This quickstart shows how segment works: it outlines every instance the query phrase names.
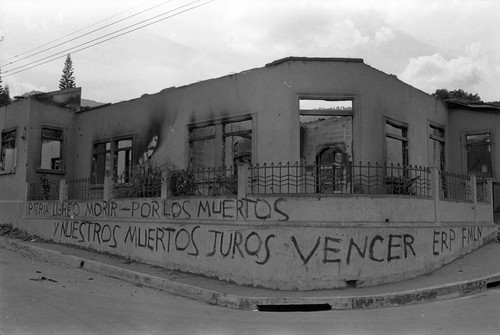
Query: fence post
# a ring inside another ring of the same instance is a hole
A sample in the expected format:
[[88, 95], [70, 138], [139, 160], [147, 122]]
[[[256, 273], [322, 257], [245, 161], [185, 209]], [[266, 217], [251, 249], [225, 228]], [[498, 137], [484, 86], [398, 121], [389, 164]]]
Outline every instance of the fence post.
[[113, 180], [111, 174], [107, 171], [106, 171], [104, 179], [103, 199], [103, 200], [108, 202], [112, 197], [112, 192]]
[[59, 201], [69, 200], [68, 199], [68, 187], [67, 183], [65, 179], [61, 179], [59, 182]]
[[248, 184], [250, 164], [246, 162], [238, 162], [237, 164], [237, 168], [238, 186], [237, 195], [238, 199], [240, 199], [245, 198], [247, 193], [248, 193]]
[[471, 175], [470, 178], [471, 186], [471, 190], [473, 203], [474, 219], [474, 223], [477, 223], [477, 214], [476, 216], [477, 208], [478, 197], [477, 194], [477, 180], [475, 175]]
[[26, 202], [31, 200], [32, 198], [32, 182], [28, 181], [27, 181], [25, 185], [26, 189], [25, 195], [25, 199], [24, 199]]
[[490, 205], [490, 219], [493, 224], [494, 220], [494, 213], [493, 194], [493, 182], [492, 178], [487, 178], [486, 180], [487, 184], [486, 182], [487, 191], [486, 189], [487, 195], [487, 201]]
[[439, 169], [436, 167], [430, 167], [432, 184], [431, 187], [431, 194], [434, 200], [435, 216], [435, 222], [438, 223], [440, 222], [440, 215], [439, 211], [440, 207], [440, 178]]
[[162, 183], [161, 184], [161, 197], [162, 199], [166, 199], [168, 198], [170, 194], [169, 195], [168, 171], [162, 171], [161, 178]]

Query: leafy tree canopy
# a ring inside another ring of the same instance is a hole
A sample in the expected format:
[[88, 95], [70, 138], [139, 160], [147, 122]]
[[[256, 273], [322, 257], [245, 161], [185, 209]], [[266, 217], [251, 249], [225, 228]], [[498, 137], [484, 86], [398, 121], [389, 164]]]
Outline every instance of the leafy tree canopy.
[[71, 58], [70, 54], [68, 54], [64, 64], [63, 73], [59, 82], [59, 89], [62, 90], [76, 87], [73, 67]]
[[0, 106], [3, 106], [9, 104], [11, 101], [10, 97], [9, 88], [8, 86], [3, 87], [2, 85], [1, 70], [0, 73]]
[[458, 99], [464, 101], [481, 101], [480, 97], [477, 93], [475, 94], [470, 93], [460, 89], [449, 91], [446, 89], [437, 89], [435, 93], [431, 95], [438, 98], [442, 100], [447, 99]]

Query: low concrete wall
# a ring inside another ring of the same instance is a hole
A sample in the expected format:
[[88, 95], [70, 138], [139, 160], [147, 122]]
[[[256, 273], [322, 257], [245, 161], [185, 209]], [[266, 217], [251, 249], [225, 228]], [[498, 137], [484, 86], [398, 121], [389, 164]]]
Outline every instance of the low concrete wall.
[[19, 223], [19, 221], [23, 215], [23, 206], [24, 202], [15, 200], [0, 200], [0, 224], [11, 224], [16, 227]]
[[[431, 271], [483, 245], [494, 237], [497, 227], [491, 223], [430, 223], [423, 220], [432, 220], [434, 201], [430, 199], [408, 198], [360, 198], [355, 201], [351, 198], [332, 198], [310, 199], [268, 197], [243, 199], [221, 198], [197, 198], [172, 200], [152, 199], [132, 199], [111, 201], [67, 202], [27, 202], [22, 228], [47, 239], [120, 255], [168, 268], [202, 274], [247, 285], [290, 290], [331, 289], [350, 285], [369, 286], [411, 278]], [[399, 222], [394, 220], [406, 212], [409, 219]], [[346, 221], [348, 211], [359, 221]], [[315, 221], [305, 220], [313, 214]], [[423, 222], [418, 223], [419, 213]]]
[[492, 204], [488, 203], [485, 203], [479, 202], [475, 204], [475, 222], [479, 222], [490, 223], [494, 221], [493, 214], [493, 208]]
[[233, 197], [196, 197], [164, 200], [160, 198], [136, 199], [116, 199], [108, 201], [35, 201], [27, 202], [26, 212], [27, 216], [56, 216], [68, 218], [74, 217], [155, 219], [191, 222], [207, 221], [212, 222], [259, 222], [334, 223], [350, 225], [354, 223], [386, 224], [419, 223], [449, 222], [454, 223], [475, 223], [475, 210], [487, 212], [476, 216], [484, 220], [492, 210], [490, 204], [475, 204], [468, 202], [440, 201], [436, 203], [433, 198], [426, 198], [394, 196], [333, 196], [329, 197], [295, 196], [282, 197], [270, 196], [248, 196], [240, 199]]
[[460, 202], [449, 200], [440, 200], [437, 206], [438, 220], [441, 222], [474, 222], [475, 214], [475, 207], [473, 201], [467, 202]]

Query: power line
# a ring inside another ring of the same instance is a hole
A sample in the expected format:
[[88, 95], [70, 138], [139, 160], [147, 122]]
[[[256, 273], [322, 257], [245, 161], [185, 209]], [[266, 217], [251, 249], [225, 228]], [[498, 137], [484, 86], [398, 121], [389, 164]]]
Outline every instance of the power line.
[[[81, 46], [86, 45], [104, 38], [115, 34], [119, 32], [130, 28], [136, 26], [140, 24], [168, 14], [177, 10], [188, 6], [194, 3], [202, 1], [203, 0], [196, 0], [189, 3], [152, 17], [134, 24], [125, 27], [112, 32], [93, 39], [89, 41], [85, 42], [56, 53], [37, 60], [31, 62], [17, 67], [4, 72], [6, 74], [21, 68], [37, 63], [55, 56], [63, 54], [66, 55], [70, 51]], [[115, 37], [121, 36], [120, 34]], [[60, 57], [54, 58], [56, 59]], [[133, 31], [135, 30], [130, 30]]]
[[[5, 67], [23, 60], [37, 55], [50, 50], [67, 43], [78, 39], [113, 25], [141, 14], [150, 10], [154, 9], [175, 0], [169, 0], [167, 1], [149, 8], [116, 21], [113, 22], [99, 28], [93, 30], [84, 34], [79, 35], [71, 39], [62, 42], [58, 44], [21, 58], [5, 64], [1, 64], [0, 67]], [[43, 45], [22, 53], [13, 57], [8, 60], [13, 59], [30, 52], [51, 44], [64, 38], [75, 34], [76, 33], [103, 22], [111, 18], [115, 17], [124, 13], [130, 10], [130, 9], [119, 13], [109, 18], [105, 19], [69, 34], [55, 40], [47, 43]]]
[[[93, 41], [87, 42], [55, 54], [19, 67], [5, 72], [4, 78], [30, 69], [48, 63], [57, 59], [65, 57], [67, 51], [71, 50], [89, 43]], [[146, 24], [120, 34], [95, 43], [79, 49], [72, 51], [73, 54], [90, 48], [94, 46], [127, 34], [159, 22], [176, 16], [189, 11], [200, 7], [215, 1], [216, 0], [210, 0], [203, 3], [190, 7], [178, 12], [168, 16]], [[158, 17], [157, 16], [119, 30], [110, 34], [106, 35], [92, 41], [100, 39], [123, 30], [152, 19]], [[177, 8], [168, 12], [164, 13], [158, 16], [162, 16], [166, 14], [194, 3], [201, 1], [202, 0], [197, 0], [185, 5]], [[55, 57], [46, 61], [29, 67], [24, 69], [20, 69], [24, 67], [41, 61], [51, 57]], [[14, 71], [19, 68], [20, 70]], [[64, 54], [61, 57], [62, 52]]]
[[70, 33], [60, 37], [52, 41], [46, 43], [39, 46], [26, 51], [9, 58], [0, 61], [0, 63], [6, 62], [10, 60], [25, 54], [36, 50], [70, 36], [94, 26], [111, 19], [120, 15], [136, 8], [144, 6], [145, 4], [150, 2], [154, 0], [150, 0], [138, 6], [132, 7], [126, 10], [121, 12], [94, 23]]

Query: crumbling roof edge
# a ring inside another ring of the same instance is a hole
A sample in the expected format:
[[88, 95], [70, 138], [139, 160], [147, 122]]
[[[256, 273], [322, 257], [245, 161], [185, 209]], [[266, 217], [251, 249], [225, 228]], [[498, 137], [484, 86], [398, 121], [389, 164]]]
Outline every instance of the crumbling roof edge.
[[325, 57], [304, 57], [290, 56], [288, 57], [282, 58], [266, 64], [265, 67], [268, 67], [277, 65], [290, 61], [304, 61], [311, 62], [309, 61], [330, 62], [347, 62], [364, 63], [364, 60], [360, 58], [347, 58]]
[[452, 108], [461, 109], [481, 111], [499, 111], [500, 113], [500, 106], [493, 104], [481, 102], [467, 102], [461, 101], [457, 99], [446, 99], [442, 100], [446, 105]]

